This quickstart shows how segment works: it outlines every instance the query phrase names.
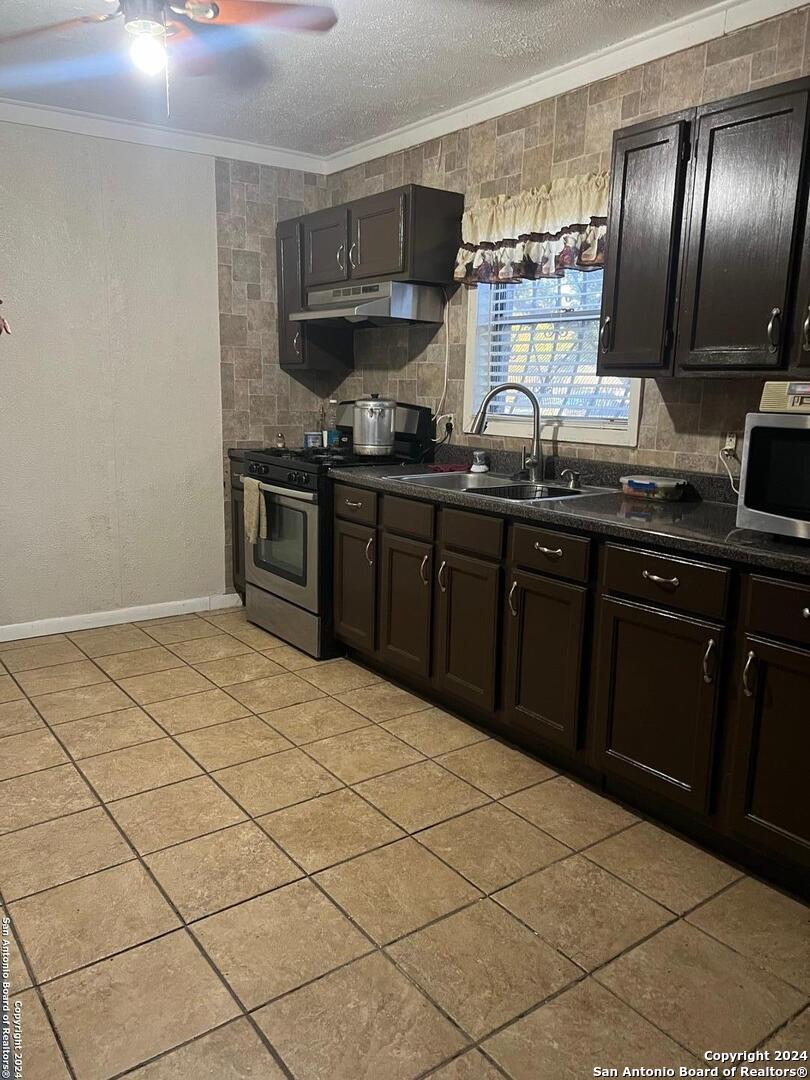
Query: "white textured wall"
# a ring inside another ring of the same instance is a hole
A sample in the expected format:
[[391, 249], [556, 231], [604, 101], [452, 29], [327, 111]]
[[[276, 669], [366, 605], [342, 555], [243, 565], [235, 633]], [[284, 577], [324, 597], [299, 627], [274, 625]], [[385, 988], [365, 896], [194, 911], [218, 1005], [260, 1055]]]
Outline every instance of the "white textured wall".
[[213, 161], [205, 157], [0, 122], [0, 293], [14, 336], [0, 338], [0, 625], [220, 594], [224, 589], [219, 353]]

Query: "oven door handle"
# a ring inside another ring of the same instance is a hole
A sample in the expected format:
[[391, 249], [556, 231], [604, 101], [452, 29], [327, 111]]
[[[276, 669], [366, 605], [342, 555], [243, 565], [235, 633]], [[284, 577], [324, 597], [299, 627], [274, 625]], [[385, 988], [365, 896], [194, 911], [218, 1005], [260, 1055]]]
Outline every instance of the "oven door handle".
[[259, 485], [260, 490], [267, 493], [285, 497], [299, 501], [312, 503], [316, 501], [316, 495], [312, 492], [304, 492], [270, 485], [260, 482]]

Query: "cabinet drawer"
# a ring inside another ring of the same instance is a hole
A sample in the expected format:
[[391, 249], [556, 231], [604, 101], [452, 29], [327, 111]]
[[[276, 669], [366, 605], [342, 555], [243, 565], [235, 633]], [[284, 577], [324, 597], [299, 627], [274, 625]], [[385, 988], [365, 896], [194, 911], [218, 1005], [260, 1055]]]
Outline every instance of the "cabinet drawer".
[[749, 597], [746, 618], [746, 629], [751, 632], [794, 642], [801, 645], [810, 646], [810, 586], [798, 585], [752, 576], [749, 581]]
[[335, 503], [335, 512], [337, 516], [360, 523], [370, 525], [376, 524], [377, 518], [377, 504], [378, 498], [377, 493], [341, 484], [336, 484], [334, 493]]
[[510, 560], [515, 565], [581, 582], [587, 581], [590, 540], [532, 527], [516, 525], [511, 529]]
[[442, 543], [448, 547], [458, 550], [498, 559], [502, 556], [504, 523], [501, 519], [482, 514], [443, 508], [440, 519], [440, 534]]
[[387, 530], [418, 539], [429, 541], [433, 539], [434, 531], [434, 508], [432, 504], [385, 494], [382, 504], [382, 523]]
[[605, 549], [604, 590], [621, 593], [653, 603], [718, 619], [725, 615], [729, 572], [724, 568], [608, 544]]

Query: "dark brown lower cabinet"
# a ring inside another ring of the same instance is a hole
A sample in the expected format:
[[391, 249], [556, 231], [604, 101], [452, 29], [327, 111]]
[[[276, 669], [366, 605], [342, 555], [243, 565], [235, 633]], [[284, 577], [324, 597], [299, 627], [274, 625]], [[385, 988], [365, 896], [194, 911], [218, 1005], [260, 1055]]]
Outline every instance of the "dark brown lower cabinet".
[[587, 591], [584, 587], [561, 582], [542, 575], [512, 569], [506, 583], [507, 595], [503, 656], [504, 683], [503, 716], [511, 728], [573, 750], [577, 747], [581, 696], [582, 654], [585, 625]]
[[435, 665], [434, 679], [438, 687], [482, 710], [493, 712], [495, 705], [497, 677], [497, 656], [499, 637], [500, 591], [501, 568], [499, 564], [439, 548], [436, 553], [436, 570]]
[[232, 487], [231, 492], [232, 536], [232, 572], [234, 588], [240, 595], [244, 597], [246, 585], [245, 572], [245, 542], [244, 519], [244, 491]]
[[380, 620], [379, 647], [380, 659], [404, 671], [427, 678], [430, 672], [433, 544], [413, 540], [384, 531], [381, 533], [380, 556]]
[[334, 615], [335, 633], [342, 641], [366, 652], [374, 651], [376, 642], [377, 590], [376, 545], [376, 528], [336, 519], [334, 525]]
[[736, 717], [732, 766], [731, 808], [732, 826], [737, 834], [760, 847], [810, 867], [810, 803], [807, 768], [810, 757], [810, 652], [746, 635], [741, 663], [741, 689]]
[[719, 626], [680, 614], [675, 614], [612, 598], [601, 599], [595, 705], [595, 751], [598, 765], [607, 773], [632, 782], [695, 812], [708, 810], [718, 704], [717, 686], [723, 635]]

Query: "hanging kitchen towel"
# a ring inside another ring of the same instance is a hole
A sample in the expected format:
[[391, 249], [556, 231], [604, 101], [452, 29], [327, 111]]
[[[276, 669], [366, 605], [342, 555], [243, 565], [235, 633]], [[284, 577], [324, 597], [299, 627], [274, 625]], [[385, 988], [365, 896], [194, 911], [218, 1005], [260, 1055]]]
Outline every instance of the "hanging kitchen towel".
[[259, 481], [245, 476], [244, 482], [244, 525], [247, 542], [252, 545], [259, 539], [263, 540], [267, 538], [267, 522], [265, 502]]

